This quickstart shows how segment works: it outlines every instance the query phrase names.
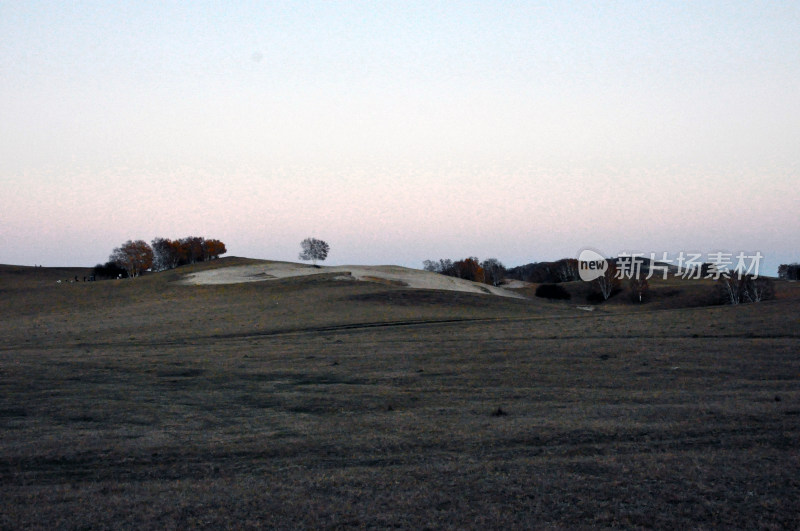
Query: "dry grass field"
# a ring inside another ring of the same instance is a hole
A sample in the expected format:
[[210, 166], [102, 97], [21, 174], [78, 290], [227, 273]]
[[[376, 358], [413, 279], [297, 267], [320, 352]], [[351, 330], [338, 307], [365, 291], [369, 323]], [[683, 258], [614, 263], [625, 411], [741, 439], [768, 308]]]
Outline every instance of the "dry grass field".
[[638, 306], [618, 297], [590, 312], [575, 309], [582, 301], [525, 300], [456, 292], [409, 289], [383, 282], [341, 282], [326, 274], [241, 284], [193, 286], [177, 282], [188, 272], [255, 262], [231, 258], [131, 280], [55, 284], [56, 279], [87, 275], [88, 271], [0, 266], [0, 529], [212, 528], [406, 529], [655, 528], [797, 529], [800, 525], [800, 285], [779, 282], [777, 300], [740, 306], [702, 306], [711, 288], [703, 283], [653, 283], [653, 302]]

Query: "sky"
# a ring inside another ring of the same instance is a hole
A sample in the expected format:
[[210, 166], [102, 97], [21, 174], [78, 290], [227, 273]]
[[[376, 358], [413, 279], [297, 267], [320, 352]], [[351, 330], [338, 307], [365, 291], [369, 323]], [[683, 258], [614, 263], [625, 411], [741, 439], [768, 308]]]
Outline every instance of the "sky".
[[773, 275], [779, 263], [800, 262], [800, 3], [794, 1], [612, 2], [326, 1], [292, 2], [0, 1], [0, 264], [93, 267], [127, 240], [197, 236], [222, 240], [231, 256], [296, 261], [302, 239], [313, 235], [331, 244], [327, 264], [394, 264], [420, 268], [424, 259], [494, 257], [508, 266], [575, 256], [587, 246], [613, 257], [621, 252], [760, 252], [762, 272]]

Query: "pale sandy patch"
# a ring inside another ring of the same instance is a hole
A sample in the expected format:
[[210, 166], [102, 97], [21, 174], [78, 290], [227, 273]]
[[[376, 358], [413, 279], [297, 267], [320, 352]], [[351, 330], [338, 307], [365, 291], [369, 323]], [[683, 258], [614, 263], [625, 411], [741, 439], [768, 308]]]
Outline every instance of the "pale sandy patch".
[[430, 272], [398, 266], [328, 266], [314, 267], [309, 265], [286, 262], [266, 262], [259, 264], [226, 267], [189, 274], [184, 278], [183, 283], [198, 285], [221, 284], [267, 281], [279, 278], [338, 273], [336, 280], [355, 280], [381, 283], [418, 289], [448, 290], [475, 293], [480, 293], [515, 298], [526, 298], [518, 294], [504, 289], [446, 276]]

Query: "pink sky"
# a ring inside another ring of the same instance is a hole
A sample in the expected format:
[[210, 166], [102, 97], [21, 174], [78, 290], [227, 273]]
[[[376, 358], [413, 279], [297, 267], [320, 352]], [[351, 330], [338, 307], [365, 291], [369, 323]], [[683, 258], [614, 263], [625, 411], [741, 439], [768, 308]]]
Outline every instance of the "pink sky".
[[129, 239], [199, 235], [224, 241], [232, 255], [294, 261], [302, 239], [313, 234], [331, 243], [330, 263], [396, 264], [417, 267], [428, 258], [495, 257], [509, 265], [574, 256], [587, 245], [613, 255], [621, 251], [666, 252], [761, 251], [768, 269], [800, 259], [798, 172], [800, 165], [800, 8], [795, 2], [672, 4], [463, 5], [443, 3], [323, 3], [214, 6], [200, 2], [191, 6], [53, 3], [48, 7], [18, 2], [0, 6], [0, 70], [0, 189], [4, 203], [0, 216], [0, 263], [90, 266], [106, 260], [114, 247]]

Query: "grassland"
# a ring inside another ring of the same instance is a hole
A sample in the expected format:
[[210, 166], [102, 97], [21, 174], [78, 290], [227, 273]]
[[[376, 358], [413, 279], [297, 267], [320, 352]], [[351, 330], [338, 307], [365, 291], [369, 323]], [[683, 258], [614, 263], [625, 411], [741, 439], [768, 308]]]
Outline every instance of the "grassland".
[[[652, 303], [635, 306], [621, 298], [590, 313], [576, 309], [576, 301], [521, 300], [453, 292], [410, 290], [385, 284], [335, 281], [325, 275], [236, 285], [186, 286], [175, 281], [192, 268], [125, 281], [55, 284], [55, 279], [87, 275], [87, 271], [1, 267], [0, 275], [0, 528], [409, 528], [693, 528], [788, 529], [800, 527], [800, 291], [797, 284], [779, 283], [777, 300], [750, 305], [703, 307], [709, 285], [655, 285]], [[225, 259], [211, 267], [248, 263], [241, 259]]]

